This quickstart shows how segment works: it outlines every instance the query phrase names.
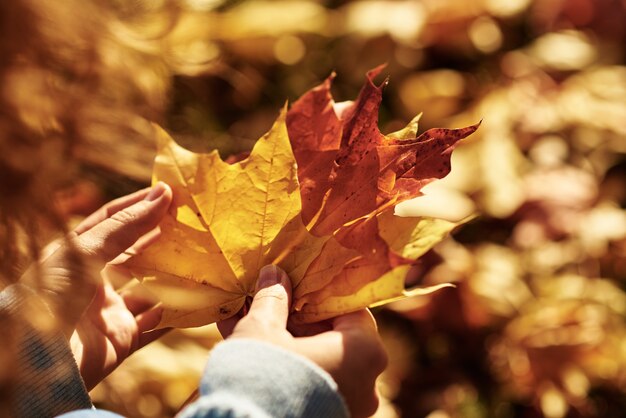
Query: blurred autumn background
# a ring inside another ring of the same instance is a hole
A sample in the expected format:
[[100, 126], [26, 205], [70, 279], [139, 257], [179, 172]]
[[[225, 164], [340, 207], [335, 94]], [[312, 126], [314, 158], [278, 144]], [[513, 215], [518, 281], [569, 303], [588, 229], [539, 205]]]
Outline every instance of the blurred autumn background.
[[[3, 83], [2, 154], [12, 146], [13, 164], [34, 177], [48, 166], [61, 166], [65, 174], [54, 190], [58, 209], [71, 224], [113, 198], [149, 184], [154, 147], [149, 120], [165, 126], [182, 144], [198, 152], [218, 148], [224, 156], [250, 149], [255, 140], [268, 129], [285, 100], [292, 101], [335, 71], [334, 94], [337, 101], [355, 99], [369, 69], [386, 62], [390, 82], [385, 91], [379, 122], [382, 133], [398, 130], [421, 111], [420, 131], [433, 127], [464, 127], [482, 119], [482, 127], [454, 151], [451, 174], [430, 189], [435, 207], [477, 217], [425, 256], [408, 285], [449, 281], [457, 285], [428, 297], [408, 299], [374, 311], [391, 360], [379, 383], [383, 401], [376, 417], [549, 417], [617, 417], [626, 415], [626, 6], [625, 0], [226, 1], [222, 0], [132, 1], [115, 0], [50, 2], [26, 0], [2, 7], [2, 47], [6, 54], [0, 68]], [[173, 416], [196, 386], [209, 348], [221, 338], [214, 327], [175, 331], [138, 353], [91, 392], [96, 405], [133, 417]], [[69, 145], [72, 165], [44, 158], [50, 150]], [[420, 214], [420, 203], [407, 203], [399, 210], [403, 215]], [[9, 175], [1, 178], [2, 190], [19, 188]], [[34, 211], [45, 205], [43, 201], [24, 205]]]

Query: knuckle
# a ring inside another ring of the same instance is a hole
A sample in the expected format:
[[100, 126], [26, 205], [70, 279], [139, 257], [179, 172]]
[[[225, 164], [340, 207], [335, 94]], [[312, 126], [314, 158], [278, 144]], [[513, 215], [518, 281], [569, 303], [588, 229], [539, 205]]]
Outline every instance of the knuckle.
[[111, 216], [115, 211], [114, 212], [115, 204], [115, 200], [113, 200], [100, 207], [94, 214], [95, 215], [97, 214], [99, 218], [105, 219]]
[[90, 259], [99, 259], [101, 255], [99, 250], [103, 245], [102, 240], [94, 240], [96, 239], [87, 241], [83, 240], [79, 243], [81, 244], [76, 245], [75, 248], [81, 256]]
[[134, 223], [137, 221], [138, 217], [137, 213], [129, 208], [125, 208], [113, 214], [110, 219], [114, 221], [125, 225]]
[[287, 301], [287, 294], [280, 289], [276, 289], [268, 288], [270, 289], [265, 289], [257, 294], [255, 297], [256, 300], [265, 300], [263, 301], [271, 300], [275, 300], [279, 302]]
[[288, 300], [288, 296], [286, 291], [281, 285], [275, 285], [270, 287], [262, 289], [254, 296], [254, 300], [271, 301], [275, 301], [283, 303]]
[[70, 237], [70, 244], [61, 248], [57, 253], [67, 260], [72, 259], [71, 255], [72, 251], [76, 251], [76, 254], [84, 260], [100, 258], [100, 249], [103, 245], [103, 238], [89, 234], [78, 237], [77, 236]]

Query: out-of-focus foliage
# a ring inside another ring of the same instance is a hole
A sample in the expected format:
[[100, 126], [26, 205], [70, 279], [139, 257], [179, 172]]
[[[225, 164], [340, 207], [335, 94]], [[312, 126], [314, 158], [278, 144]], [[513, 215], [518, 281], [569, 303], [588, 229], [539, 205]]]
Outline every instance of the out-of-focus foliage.
[[[153, 152], [143, 117], [162, 122], [182, 144], [198, 152], [218, 148], [224, 156], [250, 149], [253, 141], [268, 129], [285, 98], [294, 99], [336, 70], [334, 96], [340, 100], [355, 97], [365, 72], [385, 61], [392, 82], [384, 94], [380, 125], [382, 133], [398, 130], [421, 111], [420, 130], [435, 126], [465, 126], [483, 118], [481, 129], [454, 152], [451, 176], [426, 190], [426, 196], [397, 209], [407, 216], [438, 208], [480, 216], [427, 255], [416, 268], [411, 284], [429, 284], [452, 280], [458, 285], [425, 299], [406, 300], [376, 312], [392, 362], [380, 381], [383, 400], [380, 417], [576, 417], [621, 416], [626, 408], [626, 210], [626, 5], [618, 0], [600, 0], [242, 1], [201, 0], [110, 2], [49, 2], [31, 0], [2, 4], [2, 11], [10, 4], [26, 4], [47, 18], [38, 35], [25, 34], [0, 66], [3, 83], [2, 147], [16, 147], [3, 136], [29, 145], [17, 162], [42, 160], [48, 164], [23, 168], [34, 173], [63, 162], [32, 157], [34, 146], [43, 156], [58, 138], [75, 138], [84, 180], [63, 193], [60, 207], [65, 215], [83, 212], [103, 199], [147, 183]], [[165, 416], [173, 413], [196, 384], [207, 349], [218, 337], [205, 330], [174, 333], [137, 354], [92, 392], [98, 405], [134, 416]], [[3, 43], [17, 29], [2, 23]], [[3, 205], [11, 189], [2, 174]], [[30, 19], [15, 12], [2, 20]]]

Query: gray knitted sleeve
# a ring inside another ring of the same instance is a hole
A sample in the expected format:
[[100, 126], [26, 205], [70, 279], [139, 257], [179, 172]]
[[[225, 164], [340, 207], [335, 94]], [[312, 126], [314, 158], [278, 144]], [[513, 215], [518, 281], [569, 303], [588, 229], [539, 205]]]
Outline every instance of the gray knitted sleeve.
[[[3, 360], [8, 360], [9, 367], [4, 369], [5, 373], [0, 376], [0, 384], [3, 388], [2, 408], [8, 415], [18, 417], [53, 417], [62, 413], [83, 408], [91, 408], [92, 405], [66, 338], [60, 332], [40, 326], [42, 318], [33, 318], [33, 312], [30, 308], [33, 304], [44, 306], [32, 290], [20, 284], [13, 284], [0, 291], [0, 317], [6, 339], [2, 349]], [[51, 315], [45, 308], [35, 311], [40, 315]]]
[[[200, 386], [200, 397], [181, 412], [176, 418], [347, 418], [348, 414], [344, 401], [338, 393], [336, 384], [326, 372], [305, 358], [272, 345], [252, 340], [241, 339], [226, 341], [217, 345], [209, 357]], [[100, 410], [82, 410], [69, 413], [58, 418], [121, 418], [119, 415]]]
[[273, 345], [253, 340], [241, 339], [234, 339], [218, 344], [211, 353], [200, 386], [200, 398], [183, 411], [181, 418], [198, 418], [202, 417], [221, 418], [249, 417], [260, 418], [272, 417], [287, 418], [308, 418], [317, 417], [340, 418], [348, 417], [346, 405], [338, 392], [336, 383], [326, 372], [305, 358]]

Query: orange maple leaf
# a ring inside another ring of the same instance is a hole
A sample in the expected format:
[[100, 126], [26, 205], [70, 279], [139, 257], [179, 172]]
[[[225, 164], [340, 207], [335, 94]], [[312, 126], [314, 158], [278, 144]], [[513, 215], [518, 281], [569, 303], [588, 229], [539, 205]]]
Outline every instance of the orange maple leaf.
[[295, 103], [289, 112], [283, 111], [270, 131], [259, 140], [248, 157], [231, 164], [222, 161], [217, 153], [197, 154], [181, 148], [158, 126], [159, 149], [154, 168], [154, 180], [168, 182], [174, 191], [174, 200], [169, 213], [161, 225], [162, 235], [156, 243], [126, 263], [134, 273], [165, 307], [160, 326], [197, 326], [223, 319], [235, 314], [253, 294], [258, 271], [264, 264], [275, 263], [288, 272], [294, 287], [293, 317], [295, 321], [313, 322], [401, 297], [432, 292], [443, 285], [407, 292], [404, 288], [404, 279], [412, 261], [442, 239], [456, 224], [442, 220], [422, 218], [398, 218], [391, 213], [396, 202], [418, 195], [422, 186], [450, 171], [449, 155], [455, 143], [475, 130], [476, 126], [458, 130], [432, 130], [416, 138], [410, 138], [415, 126], [387, 136], [381, 134], [376, 124], [382, 89], [372, 82], [379, 68], [368, 73], [368, 81], [355, 102], [338, 114], [329, 91], [332, 76]]

